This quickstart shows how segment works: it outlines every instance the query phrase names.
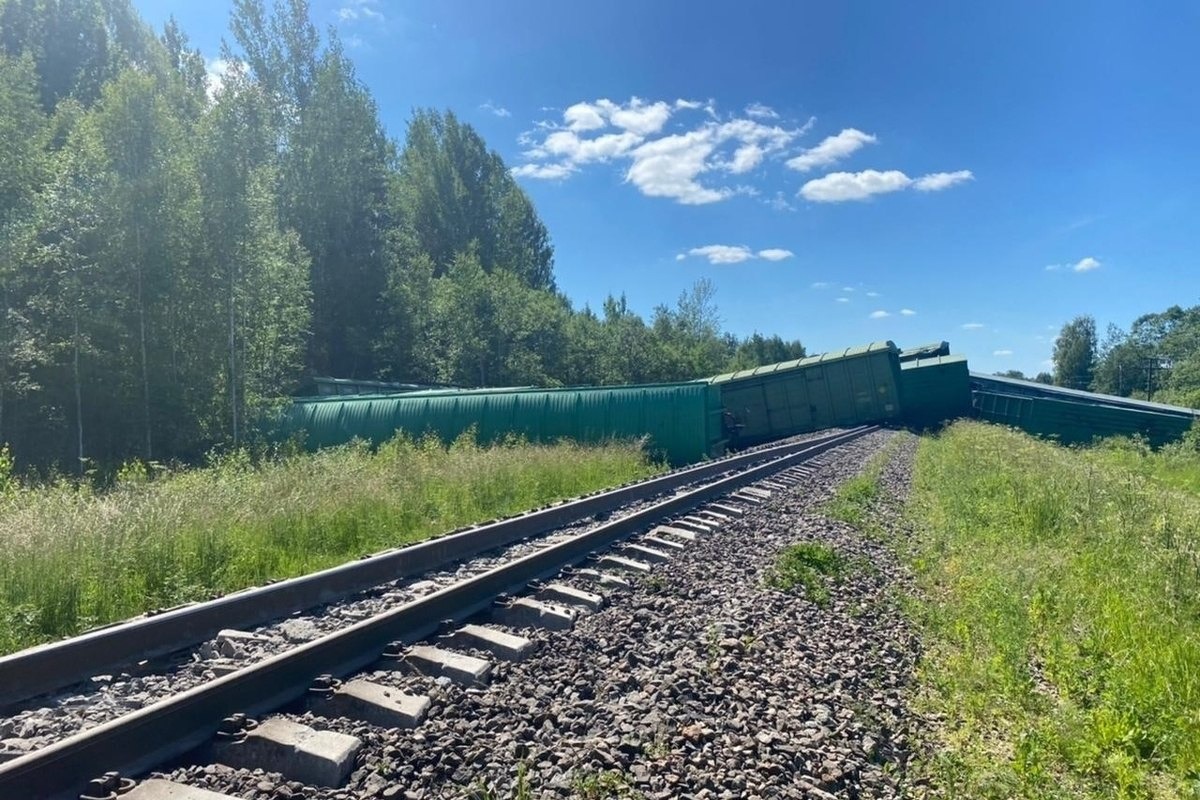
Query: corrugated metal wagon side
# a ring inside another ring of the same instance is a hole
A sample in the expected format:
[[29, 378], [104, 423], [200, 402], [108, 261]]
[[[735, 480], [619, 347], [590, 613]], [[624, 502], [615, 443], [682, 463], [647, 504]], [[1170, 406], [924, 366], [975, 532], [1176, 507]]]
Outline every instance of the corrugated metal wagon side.
[[448, 443], [474, 426], [480, 442], [491, 443], [513, 434], [539, 443], [567, 439], [591, 444], [614, 439], [645, 439], [650, 452], [675, 464], [686, 464], [721, 455], [726, 444], [722, 430], [720, 390], [705, 383], [690, 383], [536, 390], [419, 391], [396, 395], [297, 398], [279, 418], [270, 435], [277, 440], [300, 436], [309, 450], [338, 445], [357, 437], [377, 446], [402, 430], [415, 438], [431, 434]]
[[972, 394], [975, 416], [988, 421], [1014, 426], [1034, 435], [1054, 439], [1064, 444], [1089, 444], [1099, 437], [1140, 435], [1155, 447], [1181, 438], [1192, 425], [1192, 418], [1139, 409], [1040, 396], [1011, 394], [977, 389]]
[[836, 426], [846, 426], [899, 419], [900, 413], [898, 347], [887, 341], [712, 377], [707, 382], [720, 388], [722, 405], [735, 421], [738, 445], [752, 445], [800, 433]]
[[944, 355], [907, 361], [901, 364], [900, 379], [900, 397], [906, 423], [916, 428], [934, 427], [951, 420], [971, 414], [971, 397], [970, 376], [966, 357], [962, 355]]

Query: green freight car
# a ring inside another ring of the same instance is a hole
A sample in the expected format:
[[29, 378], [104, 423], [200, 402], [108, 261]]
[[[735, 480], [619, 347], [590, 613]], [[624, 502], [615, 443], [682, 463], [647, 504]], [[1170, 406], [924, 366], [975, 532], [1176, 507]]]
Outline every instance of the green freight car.
[[402, 431], [414, 437], [433, 435], [448, 443], [473, 427], [480, 442], [490, 443], [514, 434], [535, 442], [552, 442], [563, 438], [583, 442], [646, 438], [648, 451], [678, 466], [721, 455], [725, 447], [719, 389], [700, 382], [635, 386], [554, 389], [454, 390], [419, 391], [396, 395], [296, 398], [284, 413], [274, 435], [277, 440], [300, 436], [309, 449], [340, 445], [358, 437], [376, 446]]
[[933, 427], [945, 422], [971, 414], [971, 394], [970, 375], [966, 357], [962, 355], [941, 355], [902, 362], [900, 366], [900, 399], [906, 424], [919, 429]]
[[726, 412], [734, 443], [739, 446], [746, 446], [820, 429], [894, 420], [901, 416], [898, 350], [894, 343], [887, 341], [712, 377], [707, 382], [721, 390], [720, 401]]
[[1081, 400], [1046, 396], [1022, 395], [977, 389], [972, 392], [972, 402], [975, 415], [980, 419], [1019, 428], [1030, 434], [1054, 439], [1064, 444], [1091, 444], [1096, 438], [1141, 435], [1152, 445], [1157, 446], [1180, 439], [1198, 417]]

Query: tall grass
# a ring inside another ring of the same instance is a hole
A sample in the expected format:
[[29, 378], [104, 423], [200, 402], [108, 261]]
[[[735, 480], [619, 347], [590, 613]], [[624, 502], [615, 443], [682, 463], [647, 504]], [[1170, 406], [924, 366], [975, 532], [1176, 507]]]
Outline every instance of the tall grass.
[[125, 469], [115, 487], [100, 493], [72, 483], [23, 489], [10, 480], [0, 485], [0, 652], [8, 652], [147, 611], [310, 572], [392, 546], [417, 541], [460, 526], [516, 513], [559, 499], [648, 476], [659, 470], [634, 443], [613, 443], [599, 446], [510, 444], [484, 448], [465, 438], [448, 448], [433, 441], [416, 442], [398, 437], [373, 453], [359, 444], [254, 465], [240, 452], [204, 468], [146, 480], [144, 470]]
[[941, 721], [924, 765], [948, 797], [1009, 798], [1175, 798], [1200, 797], [1200, 501], [1089, 453], [1060, 448], [999, 427], [963, 422], [920, 444], [910, 510], [917, 528], [910, 554], [925, 595], [913, 608], [928, 635], [920, 675], [923, 708]]

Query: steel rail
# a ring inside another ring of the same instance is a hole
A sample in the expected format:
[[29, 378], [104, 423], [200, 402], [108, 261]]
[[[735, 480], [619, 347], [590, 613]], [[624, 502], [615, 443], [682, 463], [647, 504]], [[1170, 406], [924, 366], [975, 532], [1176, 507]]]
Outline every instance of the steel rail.
[[807, 443], [807, 447], [673, 497], [430, 594], [187, 691], [0, 765], [0, 798], [66, 798], [77, 794], [91, 777], [113, 770], [134, 776], [205, 743], [216, 731], [222, 719], [240, 711], [252, 715], [274, 710], [302, 696], [319, 674], [347, 675], [377, 660], [385, 646], [394, 641], [415, 641], [435, 631], [444, 620], [462, 620], [490, 606], [496, 598], [586, 559], [593, 552], [629, 535], [660, 518], [720, 496], [791, 465], [802, 462], [878, 429], [872, 425]]
[[564, 526], [750, 464], [804, 449], [818, 439], [791, 443], [724, 458], [654, 478], [384, 552], [321, 571], [93, 630], [78, 636], [0, 657], [0, 709], [85, 680], [95, 675], [114, 672], [135, 661], [155, 658], [198, 644], [226, 628], [253, 627], [301, 610], [316, 607], [394, 580], [415, 576]]

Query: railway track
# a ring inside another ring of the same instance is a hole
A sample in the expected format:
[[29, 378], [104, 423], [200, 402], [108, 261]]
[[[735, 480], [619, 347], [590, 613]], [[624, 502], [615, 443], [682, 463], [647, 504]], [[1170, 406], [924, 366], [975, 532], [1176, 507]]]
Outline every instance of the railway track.
[[[580, 610], [600, 607], [606, 592], [685, 550], [689, 542], [809, 474], [804, 464], [875, 429], [865, 427], [761, 450], [373, 557], [341, 568], [120, 625], [0, 660], [0, 682], [10, 703], [133, 660], [149, 661], [225, 629], [217, 639], [235, 644], [268, 638], [239, 630], [379, 584], [458, 562], [574, 523], [570, 532], [551, 535], [509, 557], [436, 585], [423, 594], [276, 653], [0, 764], [0, 798], [125, 797], [131, 799], [220, 797], [154, 779], [134, 786], [119, 775], [138, 775], [198, 748], [214, 761], [294, 775], [300, 783], [336, 786], [352, 766], [357, 745], [352, 736], [318, 731], [280, 717], [269, 717], [256, 727], [248, 721], [301, 701], [316, 714], [349, 717], [396, 728], [420, 724], [430, 699], [360, 680], [339, 680], [380, 662], [447, 681], [485, 683], [495, 661], [521, 657], [529, 642], [512, 631], [528, 626], [569, 627]], [[503, 627], [461, 624], [484, 611]], [[629, 513], [596, 522], [630, 502], [636, 505]], [[570, 581], [542, 583], [565, 570], [572, 570]], [[432, 636], [438, 637], [432, 645], [413, 645]]]

